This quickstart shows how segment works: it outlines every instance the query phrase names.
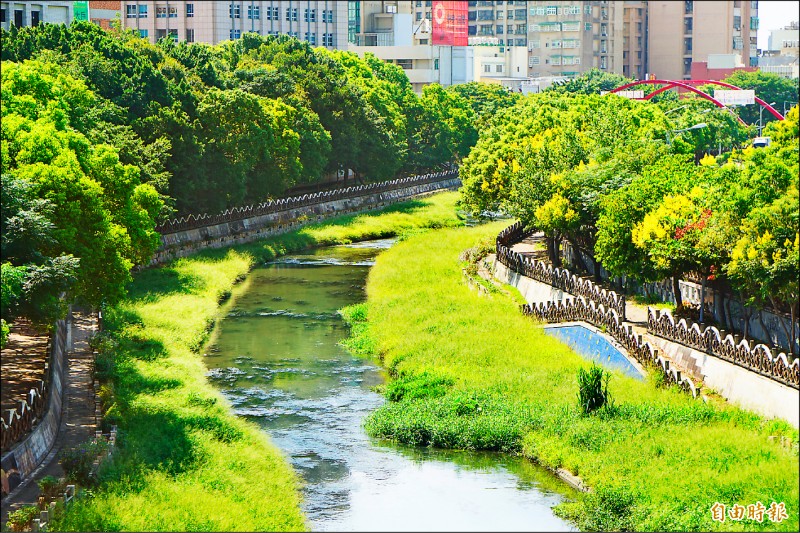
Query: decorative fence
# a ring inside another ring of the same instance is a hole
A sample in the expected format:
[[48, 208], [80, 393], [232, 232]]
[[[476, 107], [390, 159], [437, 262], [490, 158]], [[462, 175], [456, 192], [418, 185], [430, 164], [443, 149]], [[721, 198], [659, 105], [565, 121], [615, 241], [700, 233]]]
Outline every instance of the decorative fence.
[[669, 311], [648, 308], [648, 332], [720, 358], [796, 389], [800, 388], [800, 359], [794, 359], [791, 363], [786, 353], [780, 352], [763, 344], [757, 344], [752, 340], [744, 340], [738, 335], [727, 334], [713, 326], [707, 327], [686, 319], [676, 320]]
[[700, 393], [700, 388], [689, 378], [682, 376], [680, 370], [670, 366], [670, 361], [662, 356], [657, 348], [653, 347], [649, 342], [643, 341], [642, 336], [635, 333], [632, 326], [623, 324], [623, 320], [614, 308], [606, 309], [604, 305], [579, 297], [565, 302], [550, 302], [534, 304], [525, 304], [521, 306], [523, 313], [551, 323], [575, 321], [584, 321], [605, 329], [607, 333], [613, 337], [641, 364], [650, 366], [661, 370], [667, 383], [674, 383], [696, 398]]
[[160, 234], [168, 234], [180, 231], [241, 220], [307, 206], [319, 203], [359, 197], [411, 186], [440, 181], [445, 179], [457, 177], [457, 171], [444, 171], [408, 177], [391, 181], [351, 187], [278, 199], [242, 207], [232, 208], [215, 215], [204, 214], [186, 216], [163, 223], [155, 228]]
[[65, 348], [67, 330], [66, 321], [60, 320], [56, 324], [55, 332], [48, 341], [47, 350], [49, 356], [45, 364], [44, 377], [36, 387], [30, 389], [25, 398], [20, 400], [17, 408], [7, 410], [6, 416], [0, 416], [0, 449], [5, 452], [14, 444], [29, 433], [35, 425], [46, 413], [53, 381], [53, 373], [54, 365], [61, 356]]
[[625, 297], [614, 292], [603, 289], [589, 279], [580, 277], [563, 268], [554, 267], [546, 262], [527, 257], [512, 250], [511, 246], [531, 233], [525, 232], [522, 223], [518, 222], [500, 232], [496, 240], [496, 251], [498, 261], [517, 273], [547, 284], [574, 295], [580, 296], [603, 305], [607, 309], [613, 309], [621, 319], [625, 321]]

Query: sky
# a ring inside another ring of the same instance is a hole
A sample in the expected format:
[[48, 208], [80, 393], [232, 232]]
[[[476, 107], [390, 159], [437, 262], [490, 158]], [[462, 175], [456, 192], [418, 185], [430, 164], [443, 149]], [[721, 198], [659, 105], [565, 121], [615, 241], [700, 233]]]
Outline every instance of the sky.
[[770, 31], [774, 29], [779, 29], [800, 18], [800, 1], [792, 1], [760, 0], [758, 4], [758, 15], [760, 20], [759, 29], [757, 33], [757, 48], [762, 49], [766, 49]]

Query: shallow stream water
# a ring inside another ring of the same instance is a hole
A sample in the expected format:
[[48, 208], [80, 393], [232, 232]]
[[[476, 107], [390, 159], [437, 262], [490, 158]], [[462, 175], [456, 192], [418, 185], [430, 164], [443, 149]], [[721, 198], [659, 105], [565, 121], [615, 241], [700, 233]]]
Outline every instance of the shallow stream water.
[[374, 362], [351, 355], [337, 343], [349, 333], [336, 311], [344, 306], [363, 301], [366, 276], [376, 254], [392, 244], [390, 239], [315, 250], [307, 253], [288, 256], [254, 270], [233, 297], [206, 353], [209, 376], [231, 402], [237, 414], [257, 422], [286, 455], [303, 479], [304, 510], [312, 530], [361, 531], [573, 531], [573, 526], [554, 515], [551, 509], [570, 492], [553, 474], [524, 460], [495, 453], [463, 452], [399, 446], [367, 437], [362, 427], [363, 418], [386, 401], [370, 388], [385, 381], [381, 369]]

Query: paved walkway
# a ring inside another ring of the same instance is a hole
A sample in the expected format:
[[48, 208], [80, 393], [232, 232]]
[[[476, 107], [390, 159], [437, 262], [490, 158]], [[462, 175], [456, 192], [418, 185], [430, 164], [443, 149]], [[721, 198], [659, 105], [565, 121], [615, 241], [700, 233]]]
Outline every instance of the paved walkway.
[[92, 353], [88, 342], [91, 336], [97, 332], [97, 315], [87, 311], [73, 310], [71, 337], [71, 343], [68, 347], [64, 399], [60, 429], [53, 447], [40, 466], [29, 479], [14, 490], [2, 503], [2, 522], [4, 526], [9, 512], [25, 505], [37, 504], [39, 489], [36, 481], [47, 475], [60, 477], [64, 475], [56, 456], [61, 449], [76, 446], [94, 437], [96, 429], [95, 412], [95, 399], [92, 376]]
[[[532, 257], [539, 260], [547, 261], [546, 251], [543, 234], [539, 233], [527, 237], [520, 242], [512, 246], [512, 250], [517, 252], [526, 257]], [[632, 325], [637, 332], [641, 334], [646, 334], [648, 315], [647, 307], [633, 303], [627, 297], [625, 311], [626, 319], [625, 323]], [[608, 290], [612, 288], [604, 283], [600, 283], [599, 286]]]

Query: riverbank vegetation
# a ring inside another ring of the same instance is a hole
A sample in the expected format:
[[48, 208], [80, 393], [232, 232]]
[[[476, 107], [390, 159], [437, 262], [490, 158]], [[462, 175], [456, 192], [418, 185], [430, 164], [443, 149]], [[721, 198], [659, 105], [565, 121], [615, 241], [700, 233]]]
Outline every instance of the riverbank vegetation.
[[498, 107], [513, 104], [521, 96], [473, 82], [452, 90], [430, 85], [417, 95], [402, 68], [374, 57], [321, 48], [285, 35], [262, 37], [254, 33], [217, 45], [178, 43], [166, 38], [153, 45], [133, 31], [104, 30], [94, 24], [76, 21], [69, 26], [49, 24], [0, 31], [2, 46], [2, 221], [2, 344], [6, 339], [7, 324], [22, 315], [47, 328], [64, 315], [67, 303], [80, 298], [91, 305], [112, 304], [123, 296], [133, 264], [146, 264], [160, 241], [155, 227], [174, 215], [212, 213], [280, 196], [294, 186], [311, 185], [351, 169], [357, 183], [377, 181], [445, 168], [465, 155], [477, 141], [477, 129], [486, 125]]
[[237, 418], [205, 377], [206, 369], [199, 354], [215, 322], [220, 302], [226, 300], [233, 286], [256, 264], [290, 252], [326, 244], [336, 244], [463, 224], [454, 211], [458, 193], [446, 192], [394, 205], [380, 212], [342, 217], [258, 242], [227, 249], [211, 250], [136, 274], [126, 299], [104, 309], [104, 332], [99, 338], [96, 372], [103, 385], [101, 393], [105, 423], [118, 425], [118, 448], [112, 460], [100, 471], [99, 484], [77, 501], [55, 526], [56, 530], [96, 531], [145, 530], [184, 531], [256, 531], [299, 530], [305, 527], [299, 507], [298, 479], [283, 457], [256, 425]]
[[[680, 312], [683, 303], [678, 280], [689, 277], [720, 292], [735, 295], [746, 305], [775, 309], [785, 337], [782, 347], [797, 355], [800, 348], [796, 334], [799, 301], [800, 225], [798, 214], [798, 106], [791, 108], [785, 120], [770, 122], [763, 132], [773, 140], [768, 148], [743, 147], [754, 134], [753, 128], [741, 125], [734, 116], [695, 98], [656, 104], [609, 96], [543, 93], [526, 98], [497, 116], [460, 167], [464, 206], [475, 212], [501, 209], [513, 214], [528, 226], [545, 232], [551, 263], [560, 265], [559, 246], [563, 239], [582, 252], [586, 270], [596, 270], [599, 263], [620, 286], [623, 277], [629, 288], [671, 278], [676, 306]], [[722, 322], [735, 324], [740, 318], [722, 316]], [[749, 335], [745, 318], [740, 329], [745, 338]]]
[[[343, 314], [353, 325], [350, 349], [379, 356], [393, 378], [386, 388], [388, 403], [366, 419], [366, 430], [372, 435], [420, 446], [496, 450], [522, 454], [550, 468], [564, 468], [580, 476], [593, 491], [574, 502], [559, 505], [558, 513], [575, 521], [582, 530], [718, 530], [741, 529], [796, 530], [798, 526], [798, 452], [767, 438], [772, 435], [785, 435], [797, 441], [797, 431], [784, 422], [766, 420], [732, 406], [695, 400], [676, 389], [666, 389], [614, 373], [608, 385], [615, 406], [584, 416], [577, 402], [577, 370], [590, 364], [542, 330], [506, 295], [482, 296], [463, 283], [459, 254], [484, 239], [494, 237], [507, 223], [496, 222], [480, 227], [437, 231], [407, 239], [379, 256], [367, 279], [367, 303], [345, 309]], [[747, 521], [718, 523], [711, 520], [710, 507], [717, 501], [729, 505], [785, 503], [789, 518], [781, 523]]]

